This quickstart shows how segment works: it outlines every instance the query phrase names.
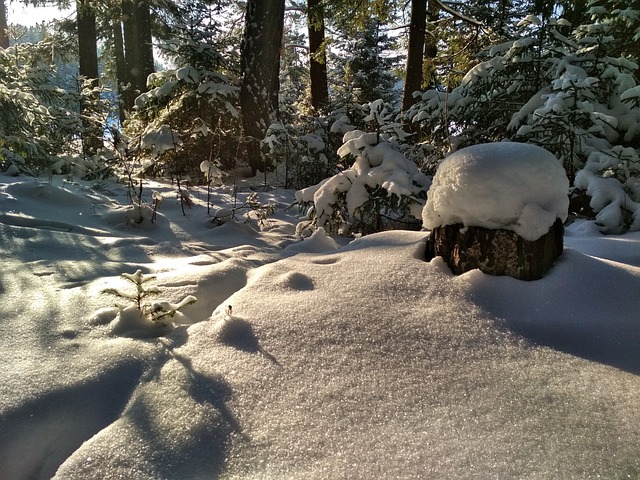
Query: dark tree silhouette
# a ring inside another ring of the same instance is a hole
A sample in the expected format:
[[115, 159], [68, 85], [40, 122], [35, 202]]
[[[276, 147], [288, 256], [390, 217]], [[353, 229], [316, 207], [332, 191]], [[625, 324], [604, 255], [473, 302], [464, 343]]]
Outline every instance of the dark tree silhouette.
[[264, 137], [267, 129], [274, 118], [278, 105], [280, 54], [283, 29], [285, 4], [284, 0], [249, 0], [246, 7], [245, 28], [241, 48], [241, 61], [242, 77], [240, 99], [241, 114], [247, 149], [247, 161], [254, 174], [259, 169], [265, 170], [270, 167], [260, 147], [260, 142]]

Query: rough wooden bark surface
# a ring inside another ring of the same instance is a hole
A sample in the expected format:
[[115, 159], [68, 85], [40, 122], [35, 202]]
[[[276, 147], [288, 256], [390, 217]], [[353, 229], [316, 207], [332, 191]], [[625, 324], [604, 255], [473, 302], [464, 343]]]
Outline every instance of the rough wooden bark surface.
[[430, 239], [432, 254], [443, 258], [454, 274], [460, 274], [477, 268], [490, 275], [506, 275], [523, 280], [534, 280], [542, 278], [563, 251], [563, 223], [558, 219], [546, 234], [534, 241], [527, 241], [512, 231], [502, 229], [494, 230], [478, 227], [464, 227], [460, 224], [443, 226], [435, 228]]

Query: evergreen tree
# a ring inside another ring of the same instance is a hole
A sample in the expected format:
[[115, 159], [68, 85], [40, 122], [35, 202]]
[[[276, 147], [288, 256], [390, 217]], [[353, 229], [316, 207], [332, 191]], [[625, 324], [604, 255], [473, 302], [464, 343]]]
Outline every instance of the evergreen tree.
[[76, 6], [77, 18], [77, 30], [79, 61], [79, 73], [82, 83], [81, 88], [87, 88], [90, 101], [81, 103], [80, 107], [83, 126], [82, 140], [83, 144], [83, 152], [88, 155], [96, 155], [98, 148], [102, 147], [103, 126], [92, 122], [91, 105], [95, 105], [99, 92], [97, 88], [99, 83], [96, 19], [96, 13], [87, 0], [77, 0]]
[[381, 21], [372, 17], [365, 25], [363, 29], [355, 34], [355, 38], [344, 39], [337, 42], [342, 58], [335, 63], [344, 65], [342, 68], [341, 85], [336, 85], [335, 90], [345, 98], [358, 103], [368, 103], [381, 98], [386, 102], [395, 102], [398, 97], [398, 92], [394, 88], [398, 80], [397, 75], [393, 72], [398, 66], [398, 57], [393, 55], [394, 48], [392, 40], [382, 29]]
[[[625, 57], [629, 43], [629, 25], [624, 23], [616, 28], [617, 11], [608, 16], [573, 30], [564, 19], [544, 21], [541, 17], [530, 15], [519, 23], [520, 38], [494, 45], [484, 52], [485, 60], [469, 70], [458, 87], [447, 93], [433, 89], [424, 93], [420, 103], [410, 109], [407, 117], [422, 126], [425, 138], [440, 148], [440, 154], [468, 145], [507, 139], [538, 144], [555, 154], [563, 163], [569, 177], [577, 187], [587, 189], [597, 176], [616, 177], [625, 187], [631, 203], [640, 201], [640, 195], [633, 186], [640, 168], [639, 152], [640, 138], [640, 90], [637, 85], [638, 59]], [[597, 201], [594, 208], [610, 219], [613, 215], [621, 221], [610, 233], [619, 233], [626, 228], [640, 229], [640, 219], [629, 219], [624, 212], [624, 202], [613, 198]]]
[[[238, 68], [221, 53], [228, 47], [228, 32], [224, 32], [208, 2], [176, 2], [162, 14], [160, 35], [165, 39], [157, 45], [175, 67], [157, 72], [150, 77], [150, 90], [136, 98], [136, 107], [125, 127], [125, 131], [132, 140], [134, 148], [141, 147], [138, 155], [143, 158], [148, 173], [197, 178], [201, 176], [200, 166], [203, 161], [227, 169], [234, 167], [241, 135], [238, 110], [238, 80], [234, 72]], [[159, 140], [166, 137], [165, 132], [175, 140], [175, 146], [162, 151]]]

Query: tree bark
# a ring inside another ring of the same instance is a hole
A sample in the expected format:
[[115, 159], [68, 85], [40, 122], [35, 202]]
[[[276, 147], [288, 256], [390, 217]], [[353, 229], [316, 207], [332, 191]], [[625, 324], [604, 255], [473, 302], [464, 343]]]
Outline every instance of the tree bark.
[[436, 75], [436, 59], [438, 51], [437, 44], [437, 34], [436, 23], [439, 18], [440, 14], [439, 6], [437, 2], [432, 0], [428, 0], [427, 9], [427, 25], [425, 37], [424, 53], [422, 79], [422, 83], [421, 88], [437, 88]]
[[[93, 88], [98, 86], [99, 71], [98, 66], [96, 19], [95, 11], [91, 7], [88, 0], [77, 0], [76, 4], [77, 14], [79, 61], [79, 76], [89, 82], [86, 87]], [[95, 118], [92, 119], [92, 105], [99, 100], [99, 94], [95, 93], [83, 98], [81, 102], [81, 115], [83, 126], [83, 152], [88, 155], [94, 155], [102, 145], [102, 125], [96, 123]]]
[[115, 55], [116, 76], [118, 97], [118, 106], [120, 123], [124, 122], [128, 108], [133, 104], [133, 99], [129, 98], [129, 94], [127, 90], [128, 78], [125, 57], [123, 34], [122, 25], [120, 15], [113, 20], [114, 51]]
[[546, 234], [534, 241], [525, 240], [512, 231], [501, 229], [494, 230], [478, 227], [465, 227], [459, 224], [437, 227], [432, 232], [430, 241], [431, 245], [427, 250], [427, 258], [440, 255], [455, 274], [461, 274], [476, 268], [490, 275], [506, 275], [522, 280], [535, 280], [543, 277], [563, 251], [563, 223], [558, 219]]
[[139, 90], [142, 92], [147, 91], [147, 77], [155, 71], [153, 52], [153, 43], [151, 29], [151, 16], [149, 0], [138, 0], [136, 4], [135, 17], [137, 26], [139, 55], [139, 68], [141, 73], [140, 78]]
[[271, 167], [261, 150], [261, 142], [278, 109], [280, 55], [284, 18], [284, 0], [248, 0], [246, 10], [244, 35], [241, 46], [241, 60], [242, 78], [240, 96], [240, 105], [248, 158], [247, 161], [254, 174], [260, 169], [265, 170]]
[[402, 112], [407, 110], [418, 100], [413, 97], [413, 93], [420, 90], [422, 86], [423, 66], [423, 53], [425, 42], [427, 0], [412, 0], [411, 7], [411, 21], [409, 31], [409, 36], [406, 68], [402, 104]]
[[9, 47], [8, 24], [7, 16], [6, 11], [6, 5], [5, 0], [0, 0], [0, 48], [5, 48], [5, 49]]
[[138, 93], [139, 77], [140, 76], [138, 55], [139, 51], [136, 45], [138, 37], [136, 24], [134, 14], [134, 6], [132, 0], [122, 0], [122, 25], [124, 45], [125, 66], [127, 91], [124, 97], [126, 111], [131, 111], [133, 107], [135, 98]]
[[308, 0], [307, 11], [307, 16], [310, 53], [310, 85], [311, 103], [314, 110], [320, 112], [327, 106], [329, 98], [328, 93], [328, 83], [327, 76], [326, 55], [324, 52], [325, 30], [324, 19], [324, 11], [320, 0]]
[[127, 110], [132, 110], [134, 103], [135, 97], [141, 93], [147, 91], [147, 78], [154, 70], [153, 50], [150, 21], [150, 9], [148, 0], [137, 1], [123, 0], [122, 5], [124, 48], [127, 82], [130, 86], [131, 91], [126, 97], [125, 105]]

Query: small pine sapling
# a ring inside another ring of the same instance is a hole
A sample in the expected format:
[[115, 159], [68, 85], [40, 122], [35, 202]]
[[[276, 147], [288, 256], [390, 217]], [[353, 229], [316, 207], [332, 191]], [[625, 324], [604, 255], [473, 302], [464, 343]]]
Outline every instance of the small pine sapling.
[[145, 286], [146, 283], [154, 281], [157, 277], [143, 274], [141, 270], [138, 270], [134, 274], [124, 273], [123, 272], [122, 277], [135, 285], [136, 291], [132, 293], [111, 288], [103, 290], [103, 293], [106, 293], [114, 295], [121, 299], [130, 300], [134, 302], [138, 310], [143, 311], [143, 300], [150, 295], [155, 295], [160, 293], [160, 289], [156, 286]]
[[234, 206], [230, 209], [219, 209], [211, 222], [219, 225], [223, 224], [230, 219], [237, 219], [236, 214], [242, 211], [246, 211], [245, 216], [245, 223], [249, 223], [254, 220], [253, 215], [260, 226], [266, 226], [269, 222], [268, 217], [274, 214], [276, 209], [276, 204], [272, 201], [265, 203], [261, 202], [256, 192], [251, 192], [243, 203], [238, 206], [237, 199], [237, 191], [234, 190]]
[[[121, 276], [135, 285], [136, 289], [134, 292], [130, 292], [112, 288], [106, 289], [101, 292], [114, 295], [119, 298], [131, 301], [133, 302], [141, 318], [144, 317], [153, 322], [165, 324], [168, 318], [174, 318], [183, 308], [196, 302], [196, 297], [189, 295], [176, 304], [164, 301], [150, 303], [144, 301], [147, 297], [161, 293], [161, 291], [156, 285], [147, 285], [149, 282], [157, 280], [155, 276], [143, 274], [141, 270], [137, 270], [134, 274], [125, 273]], [[122, 310], [127, 307], [123, 305], [116, 305]]]

